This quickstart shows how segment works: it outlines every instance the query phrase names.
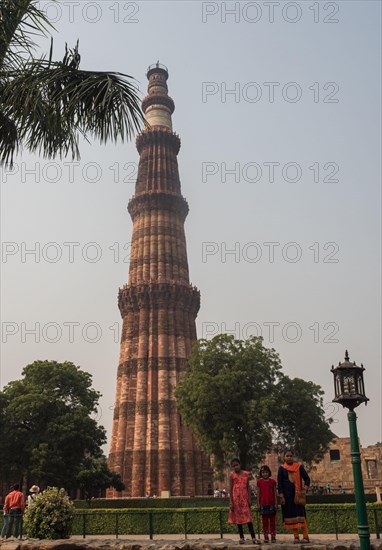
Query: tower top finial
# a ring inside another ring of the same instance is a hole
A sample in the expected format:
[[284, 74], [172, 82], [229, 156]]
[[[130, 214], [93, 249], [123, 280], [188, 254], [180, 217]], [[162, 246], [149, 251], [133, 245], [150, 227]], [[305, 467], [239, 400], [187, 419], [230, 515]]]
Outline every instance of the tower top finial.
[[346, 350], [345, 353], [345, 361], [349, 361], [349, 357], [348, 350]]
[[150, 79], [150, 75], [154, 73], [163, 72], [166, 74], [166, 81], [169, 76], [169, 72], [167, 67], [159, 62], [159, 60], [154, 64], [150, 65], [147, 69], [146, 74], [147, 78]]

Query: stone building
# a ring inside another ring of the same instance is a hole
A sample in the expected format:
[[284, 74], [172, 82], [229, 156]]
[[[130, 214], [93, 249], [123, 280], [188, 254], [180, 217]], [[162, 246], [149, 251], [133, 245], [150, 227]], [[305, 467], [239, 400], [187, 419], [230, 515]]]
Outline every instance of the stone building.
[[[334, 492], [338, 492], [339, 484], [347, 492], [353, 492], [354, 488], [350, 450], [350, 438], [346, 437], [336, 439], [331, 443], [328, 451], [320, 463], [312, 467], [309, 473], [312, 481], [312, 485], [323, 486], [330, 482], [331, 487]], [[364, 448], [360, 445], [362, 471], [365, 490], [368, 493], [374, 493], [377, 487], [382, 487], [382, 443], [378, 443]]]
[[129, 201], [128, 209], [133, 221], [132, 245], [128, 284], [119, 290], [118, 303], [123, 322], [109, 463], [111, 469], [120, 473], [127, 488], [121, 493], [109, 490], [108, 497], [156, 495], [205, 495], [211, 480], [210, 460], [197, 448], [193, 435], [185, 427], [177, 410], [174, 389], [183, 373], [191, 350], [192, 341], [196, 339], [195, 321], [200, 305], [200, 291], [190, 285], [184, 226], [189, 207], [181, 193], [177, 157], [180, 147], [180, 139], [172, 130], [172, 114], [175, 107], [167, 89], [168, 70], [158, 63], [148, 69], [148, 95], [143, 99], [142, 108], [149, 126], [137, 137], [136, 144], [140, 157], [134, 197]]

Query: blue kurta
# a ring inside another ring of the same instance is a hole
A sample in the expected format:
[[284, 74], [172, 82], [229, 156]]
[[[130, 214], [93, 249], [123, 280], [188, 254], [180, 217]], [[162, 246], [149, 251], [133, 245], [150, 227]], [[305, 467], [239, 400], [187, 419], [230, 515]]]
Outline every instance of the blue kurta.
[[[278, 492], [279, 494], [283, 493], [285, 498], [285, 506], [282, 506], [283, 523], [286, 528], [298, 528], [305, 522], [306, 512], [304, 506], [299, 506], [294, 503], [295, 491], [295, 485], [289, 480], [288, 471], [282, 466], [280, 466], [278, 472]], [[310, 479], [302, 464], [300, 467], [300, 475], [306, 486], [310, 486]], [[297, 471], [294, 475], [298, 475]]]

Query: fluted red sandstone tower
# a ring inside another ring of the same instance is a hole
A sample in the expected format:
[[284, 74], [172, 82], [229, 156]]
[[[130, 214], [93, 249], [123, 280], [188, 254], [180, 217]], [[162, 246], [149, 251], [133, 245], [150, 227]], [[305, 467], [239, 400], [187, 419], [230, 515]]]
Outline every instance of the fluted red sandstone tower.
[[[143, 496], [147, 493], [160, 496], [163, 491], [170, 491], [171, 495], [201, 495], [207, 493], [207, 485], [211, 481], [209, 461], [196, 446], [192, 434], [183, 426], [174, 397], [174, 389], [184, 370], [196, 332], [195, 321], [200, 305], [199, 291], [190, 285], [184, 226], [189, 207], [181, 192], [177, 161], [177, 154], [180, 148], [180, 139], [172, 130], [171, 116], [174, 110], [174, 102], [168, 95], [167, 81], [169, 73], [165, 67], [157, 64], [148, 68], [148, 95], [143, 99], [142, 108], [149, 125], [138, 137], [136, 143], [140, 158], [135, 193], [127, 206], [133, 222], [129, 283], [119, 290], [119, 306], [123, 322], [112, 435], [109, 463], [110, 467], [121, 474], [126, 487], [122, 496]], [[121, 496], [111, 490], [108, 496]]]

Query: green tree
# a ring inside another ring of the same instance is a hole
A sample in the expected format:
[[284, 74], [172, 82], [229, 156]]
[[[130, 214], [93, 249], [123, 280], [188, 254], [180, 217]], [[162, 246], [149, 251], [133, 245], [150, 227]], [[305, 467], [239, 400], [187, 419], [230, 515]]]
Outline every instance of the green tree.
[[284, 375], [279, 381], [277, 388], [279, 396], [278, 402], [280, 406], [276, 406], [273, 411], [273, 419], [275, 439], [274, 438], [275, 448], [280, 454], [288, 447], [294, 450], [297, 456], [302, 458], [308, 464], [321, 460], [325, 453], [331, 440], [335, 437], [329, 427], [332, 420], [325, 420], [322, 397], [324, 393], [319, 385], [297, 378], [292, 379]]
[[237, 455], [245, 468], [254, 467], [262, 460], [266, 452], [292, 445], [301, 459], [309, 463], [322, 457], [333, 435], [324, 416], [321, 388], [317, 385], [297, 378], [291, 379], [283, 374], [279, 357], [275, 350], [264, 348], [262, 338], [254, 337], [244, 341], [223, 334], [208, 340], [203, 339], [195, 342], [186, 373], [176, 388], [175, 394], [183, 421], [195, 434], [204, 450], [214, 457], [216, 472], [221, 472], [226, 461]]
[[101, 456], [101, 446], [106, 442], [105, 431], [92, 416], [96, 411], [100, 394], [91, 387], [92, 376], [70, 362], [58, 363], [54, 361], [37, 361], [23, 368], [21, 380], [10, 382], [0, 393], [1, 417], [6, 420], [3, 424], [1, 461], [0, 467], [10, 463], [13, 479], [26, 479], [27, 483], [36, 482], [41, 486], [58, 485], [68, 489], [76, 486], [76, 476], [86, 455]]
[[21, 144], [30, 151], [40, 153], [47, 158], [72, 152], [72, 158], [79, 157], [79, 136], [96, 138], [102, 142], [129, 139], [135, 130], [139, 130], [144, 122], [136, 87], [131, 81], [131, 76], [118, 73], [87, 71], [79, 69], [80, 58], [78, 47], [66, 51], [62, 61], [52, 61], [53, 41], [48, 57], [34, 58], [33, 53], [35, 47], [34, 40], [36, 36], [47, 35], [53, 27], [39, 6], [39, 0], [0, 0], [0, 163], [12, 163], [13, 157]]
[[85, 497], [90, 507], [91, 498], [98, 497], [101, 490], [112, 487], [121, 492], [125, 487], [124, 483], [122, 482], [120, 474], [110, 471], [105, 457], [102, 456], [97, 458], [91, 457], [86, 457], [83, 462], [80, 470], [76, 478], [79, 488], [84, 491]]
[[[6, 416], [6, 408], [7, 400], [4, 394], [0, 391], [0, 432], [1, 436], [0, 443], [0, 484], [12, 483], [14, 473], [13, 470], [13, 458], [11, 461], [9, 457], [13, 457], [14, 447], [12, 449], [12, 439], [8, 436], [9, 432], [9, 427], [8, 420]], [[15, 477], [13, 483], [18, 479]]]

